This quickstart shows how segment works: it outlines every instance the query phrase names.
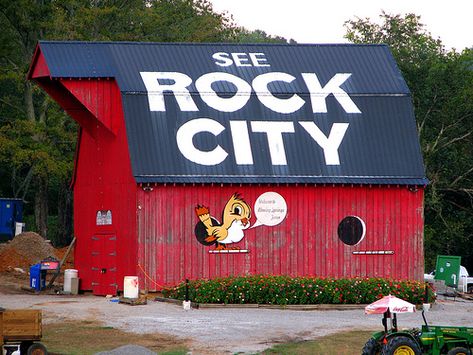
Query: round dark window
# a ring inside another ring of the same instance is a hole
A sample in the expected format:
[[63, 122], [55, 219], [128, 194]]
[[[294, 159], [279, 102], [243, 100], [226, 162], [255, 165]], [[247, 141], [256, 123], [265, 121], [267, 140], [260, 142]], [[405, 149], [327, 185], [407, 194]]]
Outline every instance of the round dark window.
[[356, 216], [346, 216], [340, 223], [338, 227], [338, 235], [340, 240], [344, 243], [352, 246], [357, 244], [362, 241], [365, 235], [366, 231], [366, 227], [364, 221], [360, 218]]

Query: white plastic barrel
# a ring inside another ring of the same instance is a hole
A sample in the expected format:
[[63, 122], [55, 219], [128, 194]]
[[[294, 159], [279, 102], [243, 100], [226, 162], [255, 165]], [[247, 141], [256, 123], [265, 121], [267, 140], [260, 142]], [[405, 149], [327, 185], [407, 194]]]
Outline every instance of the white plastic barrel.
[[64, 292], [71, 292], [71, 279], [74, 278], [78, 278], [78, 270], [74, 269], [67, 269], [65, 270], [64, 279]]
[[123, 297], [126, 298], [138, 298], [139, 294], [139, 286], [138, 277], [136, 276], [125, 276], [124, 279], [124, 290]]

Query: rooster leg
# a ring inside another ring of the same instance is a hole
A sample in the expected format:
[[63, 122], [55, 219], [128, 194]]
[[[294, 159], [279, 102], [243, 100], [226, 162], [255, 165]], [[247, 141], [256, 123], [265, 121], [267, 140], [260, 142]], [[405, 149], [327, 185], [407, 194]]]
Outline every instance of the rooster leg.
[[215, 250], [225, 250], [227, 249], [225, 245], [223, 244], [218, 243], [218, 244]]

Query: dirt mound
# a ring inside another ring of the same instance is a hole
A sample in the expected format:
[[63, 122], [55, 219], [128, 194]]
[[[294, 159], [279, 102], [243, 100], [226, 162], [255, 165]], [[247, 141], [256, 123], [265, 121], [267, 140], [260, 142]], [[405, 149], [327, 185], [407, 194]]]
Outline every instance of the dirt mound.
[[25, 257], [19, 254], [15, 249], [8, 247], [4, 248], [0, 252], [0, 271], [5, 271], [10, 270], [14, 268], [22, 268], [25, 272], [29, 264], [29, 260]]
[[18, 235], [11, 241], [5, 244], [0, 245], [0, 271], [6, 271], [15, 268], [21, 268], [27, 271], [31, 265], [35, 264], [50, 256], [56, 257], [56, 253], [51, 244], [38, 234], [33, 232], [26, 232]]
[[53, 247], [50, 242], [46, 240], [38, 234], [33, 232], [27, 232], [17, 235], [9, 244], [21, 255], [26, 257], [35, 263], [49, 256], [55, 256], [55, 252]]

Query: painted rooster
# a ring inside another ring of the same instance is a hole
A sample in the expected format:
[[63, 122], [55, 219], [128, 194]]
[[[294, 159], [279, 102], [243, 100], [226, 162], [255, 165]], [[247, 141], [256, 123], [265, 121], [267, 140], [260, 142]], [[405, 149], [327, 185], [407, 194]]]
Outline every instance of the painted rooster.
[[242, 199], [240, 195], [235, 193], [226, 204], [222, 213], [222, 223], [220, 223], [214, 218], [210, 214], [209, 208], [198, 204], [195, 210], [196, 214], [200, 221], [196, 224], [195, 233], [197, 238], [203, 245], [216, 245], [216, 250], [227, 249], [228, 244], [236, 243], [242, 240], [244, 236], [244, 230], [250, 227], [251, 209], [249, 205]]

